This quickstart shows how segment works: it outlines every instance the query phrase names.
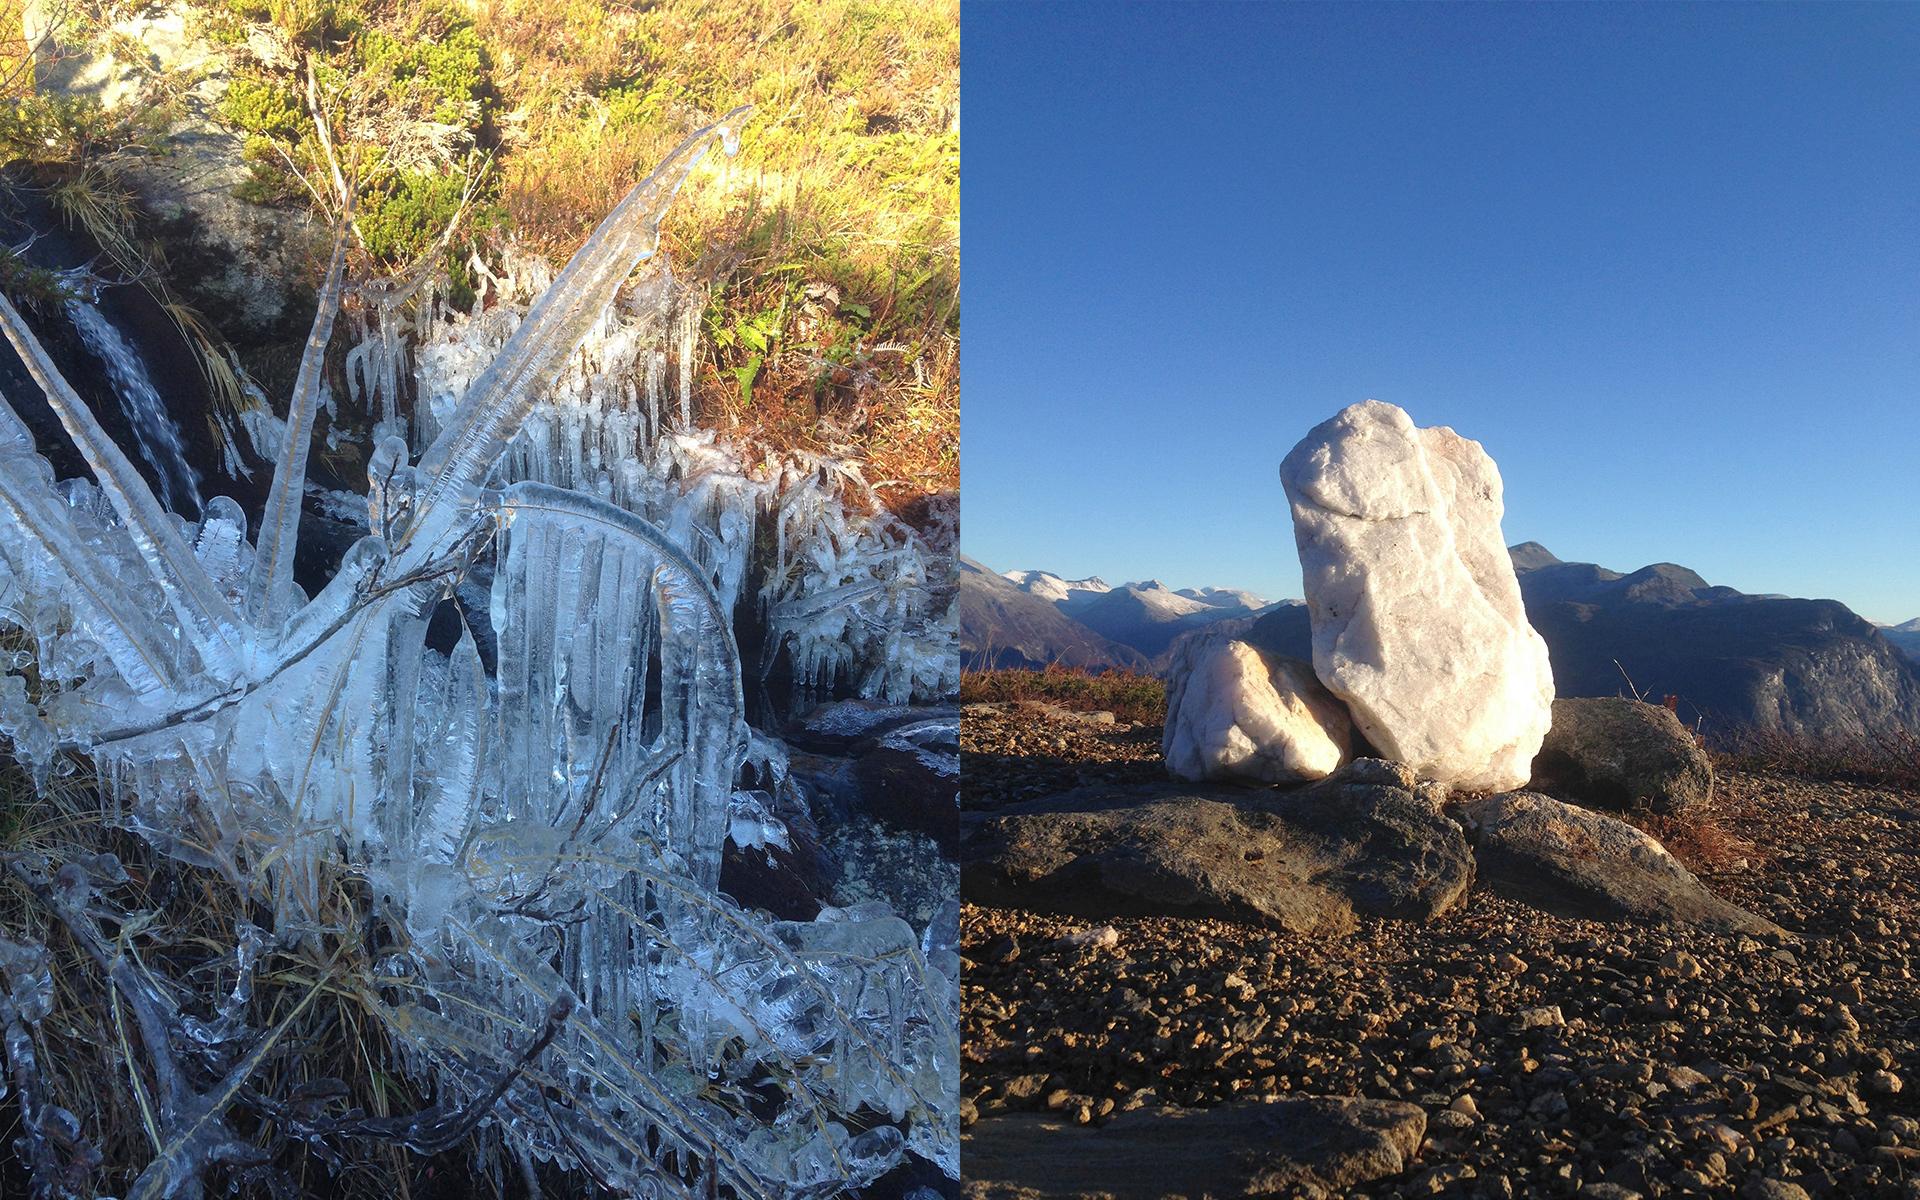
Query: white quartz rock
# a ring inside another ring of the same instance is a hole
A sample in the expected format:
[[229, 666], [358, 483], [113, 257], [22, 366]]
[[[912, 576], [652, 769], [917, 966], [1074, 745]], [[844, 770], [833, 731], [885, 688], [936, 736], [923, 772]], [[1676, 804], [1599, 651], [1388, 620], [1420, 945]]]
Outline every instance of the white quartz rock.
[[1523, 786], [1550, 723], [1554, 688], [1546, 645], [1529, 624], [1501, 532], [1502, 483], [1496, 466], [1480, 445], [1444, 427], [1419, 429], [1398, 406], [1368, 400], [1350, 407], [1313, 429], [1285, 458], [1280, 475], [1291, 505], [1311, 624], [1314, 668], [1330, 691], [1345, 701], [1356, 726], [1382, 756], [1409, 763], [1421, 776], [1471, 790], [1501, 791]]
[[1288, 783], [1324, 778], [1351, 756], [1352, 725], [1343, 706], [1316, 678], [1309, 663], [1266, 653], [1241, 640], [1199, 639], [1189, 644], [1177, 657], [1169, 673], [1168, 711], [1163, 734], [1163, 757], [1173, 775], [1192, 780], [1242, 779], [1268, 783]]

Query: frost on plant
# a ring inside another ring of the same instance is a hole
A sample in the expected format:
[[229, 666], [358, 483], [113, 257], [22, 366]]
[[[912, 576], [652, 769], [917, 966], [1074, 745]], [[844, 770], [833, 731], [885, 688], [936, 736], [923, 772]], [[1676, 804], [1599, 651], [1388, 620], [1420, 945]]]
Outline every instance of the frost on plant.
[[[899, 702], [951, 690], [951, 591], [940, 556], [891, 518], [848, 514], [845, 469], [825, 460], [740, 465], [726, 446], [689, 428], [686, 380], [672, 385], [668, 347], [692, 339], [688, 297], [660, 266], [613, 312], [617, 291], [654, 251], [665, 206], [712, 142], [733, 140], [724, 123], [691, 137], [621, 203], [547, 287], [493, 277], [491, 304], [427, 318], [411, 374], [392, 292], [369, 295], [372, 318], [348, 364], [361, 400], [380, 415], [363, 536], [317, 596], [303, 596], [293, 577], [309, 443], [345, 257], [336, 253], [291, 402], [258, 538], [232, 499], [212, 498], [197, 525], [165, 511], [4, 298], [0, 322], [95, 475], [57, 483], [16, 412], [0, 401], [0, 616], [24, 645], [0, 680], [0, 732], [44, 784], [84, 756], [97, 772], [111, 820], [160, 854], [215, 874], [248, 897], [211, 1009], [139, 955], [143, 924], [118, 861], [6, 857], [9, 879], [103, 974], [150, 1155], [127, 1196], [198, 1195], [208, 1172], [264, 1170], [255, 1126], [322, 1149], [372, 1137], [431, 1154], [480, 1131], [490, 1152], [527, 1171], [555, 1163], [629, 1195], [827, 1196], [884, 1174], [910, 1149], [957, 1174], [957, 1046], [952, 939], [869, 903], [790, 923], [739, 907], [717, 889], [723, 844], [777, 845], [785, 832], [752, 793], [735, 791], [751, 746], [761, 784], [780, 756], [748, 729], [734, 608], [752, 606], [769, 632], [753, 673], [785, 654], [795, 691], [836, 687]], [[322, 1098], [271, 1095], [262, 1083], [298, 1013], [249, 1027], [251, 981], [267, 949], [348, 941], [378, 948], [355, 999], [432, 1105], [409, 1114], [338, 1111]], [[62, 1108], [34, 1042], [50, 996], [46, 946], [0, 939], [0, 1031], [23, 1118], [22, 1151], [44, 1195], [88, 1195], [98, 1158], [84, 1115]], [[364, 888], [378, 933], [331, 926], [343, 875]], [[464, 626], [448, 652], [428, 646], [429, 618], [453, 597]], [[772, 539], [771, 564], [749, 569], [756, 535]]]

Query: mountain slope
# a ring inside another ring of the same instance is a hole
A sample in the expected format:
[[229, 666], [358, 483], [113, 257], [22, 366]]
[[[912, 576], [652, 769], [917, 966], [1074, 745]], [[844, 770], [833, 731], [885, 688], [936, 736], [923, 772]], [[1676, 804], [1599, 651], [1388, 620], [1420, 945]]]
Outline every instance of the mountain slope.
[[963, 555], [960, 560], [961, 655], [967, 669], [1006, 668], [1040, 668], [1052, 663], [1090, 670], [1117, 668], [1141, 670], [1147, 665], [1145, 656], [1127, 646], [1116, 644], [1059, 611], [1055, 604], [1025, 590]]
[[1222, 619], [1248, 615], [1248, 609], [1224, 606], [1174, 592], [1155, 580], [1116, 588], [1074, 609], [1072, 616], [1099, 635], [1128, 646], [1150, 658], [1160, 654], [1180, 634]]
[[1530, 621], [1548, 643], [1558, 693], [1563, 696], [1615, 695], [1630, 688], [1653, 700], [1676, 695], [1683, 718], [1712, 734], [1744, 727], [1822, 738], [1885, 734], [1897, 729], [1920, 730], [1920, 671], [1881, 631], [1837, 601], [1747, 595], [1728, 587], [1710, 585], [1695, 572], [1673, 564], [1654, 564], [1624, 576], [1590, 564], [1559, 562], [1518, 571]]
[[[1535, 542], [1512, 548], [1529, 619], [1548, 644], [1557, 693], [1562, 697], [1619, 695], [1634, 691], [1653, 701], [1675, 696], [1682, 719], [1714, 738], [1753, 728], [1815, 738], [1842, 738], [1920, 730], [1920, 667], [1897, 651], [1887, 635], [1837, 601], [1747, 595], [1727, 587], [1710, 585], [1695, 572], [1674, 564], [1655, 564], [1625, 575], [1590, 563], [1562, 562]], [[1304, 606], [1270, 611], [1239, 636], [1276, 653], [1311, 659], [1311, 634]]]
[[1882, 635], [1911, 660], [1920, 663], [1920, 617], [1899, 624], [1881, 628]]

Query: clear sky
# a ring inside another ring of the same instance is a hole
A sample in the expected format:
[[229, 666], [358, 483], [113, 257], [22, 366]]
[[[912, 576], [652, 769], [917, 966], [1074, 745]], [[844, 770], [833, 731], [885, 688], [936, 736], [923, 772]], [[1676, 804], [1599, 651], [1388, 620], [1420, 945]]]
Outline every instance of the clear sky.
[[963, 9], [963, 551], [991, 566], [1300, 595], [1300, 578], [1277, 463], [1307, 429], [1352, 401], [1378, 397], [1484, 443], [1506, 479], [1506, 537], [1621, 570], [1672, 560], [1739, 590], [1837, 598], [1881, 622], [1920, 615], [1920, 5], [1057, 5], [968, 2]]

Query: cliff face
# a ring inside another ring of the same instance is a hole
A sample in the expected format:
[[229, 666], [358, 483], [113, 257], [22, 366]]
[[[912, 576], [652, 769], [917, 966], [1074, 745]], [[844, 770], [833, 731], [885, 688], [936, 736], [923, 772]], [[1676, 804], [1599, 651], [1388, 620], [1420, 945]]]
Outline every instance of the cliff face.
[[1737, 593], [1688, 600], [1628, 598], [1624, 595], [1553, 599], [1529, 594], [1528, 574], [1520, 575], [1531, 621], [1549, 644], [1559, 695], [1616, 695], [1630, 686], [1652, 700], [1677, 695], [1681, 718], [1713, 735], [1751, 728], [1815, 737], [1850, 737], [1920, 729], [1920, 672], [1869, 623], [1835, 601], [1748, 597]]

